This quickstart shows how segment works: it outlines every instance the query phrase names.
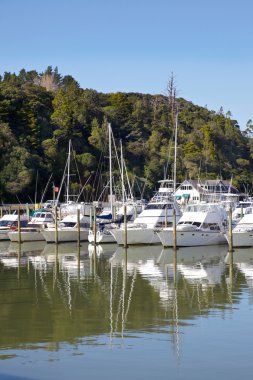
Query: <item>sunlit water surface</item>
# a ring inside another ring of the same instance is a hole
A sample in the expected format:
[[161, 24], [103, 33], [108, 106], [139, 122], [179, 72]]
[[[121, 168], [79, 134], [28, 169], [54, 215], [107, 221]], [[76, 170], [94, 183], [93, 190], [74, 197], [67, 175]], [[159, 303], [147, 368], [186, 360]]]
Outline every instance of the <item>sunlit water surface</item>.
[[171, 250], [156, 246], [130, 248], [126, 251], [115, 244], [98, 246], [95, 254], [92, 246], [83, 243], [78, 252], [75, 242], [57, 246], [39, 242], [22, 244], [21, 249], [13, 243], [0, 242], [0, 360], [0, 379], [67, 379], [122, 379], [234, 379], [250, 377], [252, 373], [253, 301], [253, 249], [236, 249], [232, 257], [228, 255], [226, 246], [184, 248], [177, 251], [177, 255]]

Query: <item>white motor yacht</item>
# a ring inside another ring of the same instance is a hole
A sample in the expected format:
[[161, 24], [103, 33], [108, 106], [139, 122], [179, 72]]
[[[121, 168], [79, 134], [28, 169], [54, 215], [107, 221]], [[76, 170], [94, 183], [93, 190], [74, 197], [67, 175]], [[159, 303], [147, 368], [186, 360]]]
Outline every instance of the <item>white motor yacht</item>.
[[[246, 208], [244, 212], [244, 215], [239, 221], [235, 227], [232, 231], [233, 241], [233, 247], [253, 246], [253, 206]], [[229, 239], [228, 234], [227, 232], [225, 236], [227, 240]]]
[[[15, 231], [18, 227], [18, 214], [5, 214], [0, 220], [0, 240], [9, 240], [8, 232]], [[27, 215], [20, 215], [20, 226], [22, 227], [26, 226], [28, 222], [28, 218]]]
[[[58, 242], [70, 242], [78, 240], [78, 235], [79, 231], [78, 226], [77, 215], [68, 215], [60, 221], [57, 228]], [[85, 216], [80, 216], [80, 241], [88, 241], [89, 225], [89, 218]], [[56, 231], [55, 226], [50, 226], [42, 231], [43, 238], [45, 239], [47, 243], [51, 243], [56, 241]]]
[[[173, 181], [168, 180], [159, 181], [160, 185], [159, 189], [151, 200], [140, 214], [135, 218], [133, 223], [127, 225], [127, 245], [152, 244], [161, 243], [155, 232], [155, 229], [166, 225], [172, 225], [173, 217], [173, 208], [176, 212], [176, 219], [178, 220], [181, 215], [181, 211], [173, 198]], [[122, 224], [121, 227], [110, 231], [119, 245], [124, 245], [125, 234], [124, 227]]]
[[[227, 213], [222, 206], [217, 203], [199, 203], [201, 204], [187, 206], [185, 211], [179, 221], [176, 227], [176, 241], [178, 247], [188, 246], [200, 246], [220, 244], [225, 244], [227, 243], [224, 235], [228, 221]], [[173, 227], [168, 227], [156, 232], [163, 246], [168, 247], [173, 246]]]
[[[21, 228], [21, 240], [22, 242], [29, 241], [39, 241], [44, 240], [44, 238], [41, 232], [49, 223], [54, 223], [54, 216], [51, 212], [42, 210], [37, 210], [33, 215], [30, 221], [27, 225], [26, 227]], [[19, 233], [16, 229], [15, 231], [10, 231], [8, 234], [9, 239], [13, 242], [18, 242], [19, 240]]]
[[238, 203], [236, 205], [232, 213], [232, 221], [235, 226], [241, 219], [245, 214], [245, 210], [253, 206], [253, 203], [251, 199], [247, 200], [249, 201], [241, 201]]

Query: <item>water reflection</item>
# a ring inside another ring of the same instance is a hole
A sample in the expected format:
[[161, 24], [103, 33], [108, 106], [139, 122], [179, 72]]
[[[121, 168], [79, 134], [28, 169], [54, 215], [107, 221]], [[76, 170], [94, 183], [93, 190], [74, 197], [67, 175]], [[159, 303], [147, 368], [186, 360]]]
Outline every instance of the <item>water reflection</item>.
[[250, 248], [236, 248], [233, 253], [233, 262], [237, 269], [244, 275], [246, 283], [247, 283], [248, 287], [253, 289], [253, 252], [252, 247]]
[[164, 249], [160, 246], [120, 248], [115, 245], [93, 247], [84, 243], [79, 247], [74, 243], [53, 245], [40, 243], [24, 243], [20, 247], [13, 243], [0, 245], [0, 286], [1, 297], [0, 320], [2, 331], [0, 338], [0, 349], [5, 351], [6, 355], [13, 349], [25, 350], [30, 349], [36, 350], [41, 345], [47, 350], [63, 351], [65, 342], [74, 347], [108, 345], [111, 349], [124, 347], [124, 339], [137, 338], [143, 334], [161, 334], [166, 333], [179, 363], [183, 346], [182, 333], [201, 317], [220, 316], [225, 319], [241, 301], [242, 293], [246, 285], [252, 288], [253, 282], [253, 253], [249, 249], [235, 250], [232, 265], [228, 265], [227, 247], [203, 247], [181, 248], [176, 252], [171, 249]]

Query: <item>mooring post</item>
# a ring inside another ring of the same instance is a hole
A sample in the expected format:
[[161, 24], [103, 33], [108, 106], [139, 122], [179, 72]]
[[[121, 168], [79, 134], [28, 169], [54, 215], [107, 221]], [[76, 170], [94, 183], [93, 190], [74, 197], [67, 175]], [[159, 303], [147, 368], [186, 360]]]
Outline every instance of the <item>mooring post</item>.
[[93, 226], [93, 209], [94, 208], [90, 207], [90, 230], [92, 230]]
[[20, 214], [20, 206], [18, 206], [18, 243], [20, 246], [21, 242], [21, 229]]
[[77, 248], [78, 262], [78, 281], [80, 281], [80, 255], [81, 257], [80, 248], [81, 247], [80, 240], [81, 242], [80, 235], [80, 209], [78, 209], [77, 212], [77, 220], [78, 236]]
[[58, 244], [58, 226], [57, 219], [57, 215], [58, 209], [57, 211], [57, 206], [55, 206], [55, 244]]
[[229, 252], [232, 252], [233, 250], [233, 242], [232, 225], [232, 209], [230, 206], [229, 211], [228, 219], [229, 223], [229, 227], [228, 236]]
[[176, 223], [176, 211], [174, 207], [173, 212], [173, 249], [176, 250], [177, 248], [177, 238]]
[[77, 209], [77, 231], [78, 235], [77, 237], [78, 247], [80, 247], [80, 209]]
[[94, 245], [96, 248], [97, 238], [97, 232], [96, 217], [96, 206], [94, 206], [94, 214], [93, 227], [94, 241]]
[[126, 205], [124, 205], [124, 248], [127, 248], [127, 220]]

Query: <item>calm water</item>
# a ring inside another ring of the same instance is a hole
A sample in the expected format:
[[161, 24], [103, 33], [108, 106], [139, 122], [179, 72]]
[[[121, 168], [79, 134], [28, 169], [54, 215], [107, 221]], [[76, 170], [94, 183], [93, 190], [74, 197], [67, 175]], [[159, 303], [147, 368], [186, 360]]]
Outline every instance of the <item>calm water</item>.
[[14, 243], [0, 242], [0, 249], [0, 379], [67, 379], [139, 379], [236, 379], [250, 377], [252, 372], [253, 302], [253, 249], [236, 250], [232, 258], [227, 255], [227, 247], [201, 247], [178, 249], [176, 261], [172, 249], [163, 250], [161, 246], [132, 248], [125, 250], [114, 245], [98, 247], [96, 259], [91, 246], [83, 243], [78, 254], [76, 244], [63, 244], [58, 247], [41, 243], [24, 243], [20, 251]]

